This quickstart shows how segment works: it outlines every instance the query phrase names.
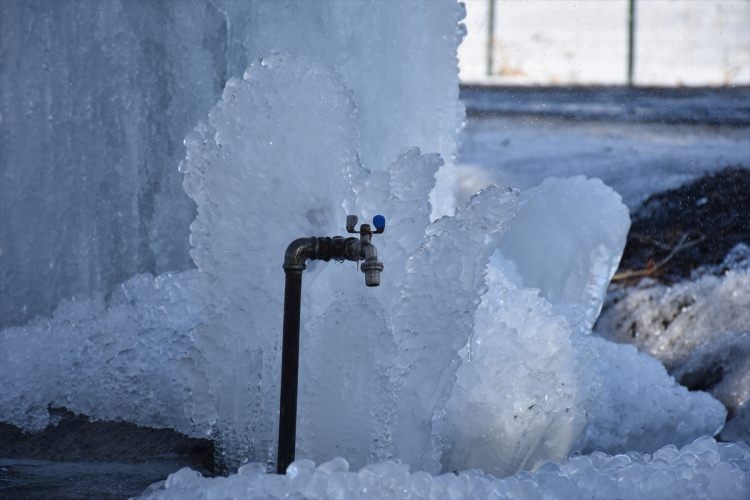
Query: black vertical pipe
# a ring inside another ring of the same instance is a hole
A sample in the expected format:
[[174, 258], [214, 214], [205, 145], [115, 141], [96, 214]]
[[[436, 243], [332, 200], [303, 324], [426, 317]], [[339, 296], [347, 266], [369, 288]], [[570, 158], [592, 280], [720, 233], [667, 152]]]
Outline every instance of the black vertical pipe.
[[281, 385], [279, 423], [279, 433], [277, 463], [277, 474], [285, 474], [287, 467], [295, 460], [298, 377], [300, 313], [301, 301], [302, 270], [296, 270], [286, 269], [284, 307]]
[[628, 37], [627, 82], [630, 87], [634, 84], [635, 45], [635, 18], [636, 14], [635, 7], [636, 0], [629, 0], [628, 21]]

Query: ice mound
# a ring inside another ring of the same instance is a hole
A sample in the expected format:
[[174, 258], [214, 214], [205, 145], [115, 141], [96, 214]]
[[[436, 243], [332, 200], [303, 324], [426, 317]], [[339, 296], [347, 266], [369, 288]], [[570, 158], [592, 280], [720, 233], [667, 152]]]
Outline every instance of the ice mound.
[[347, 460], [337, 458], [318, 466], [310, 460], [299, 460], [290, 465], [286, 475], [266, 474], [264, 465], [255, 463], [242, 466], [237, 474], [224, 478], [204, 478], [197, 472], [186, 468], [170, 475], [165, 482], [151, 486], [141, 497], [145, 499], [236, 498], [280, 499], [285, 498], [324, 499], [467, 499], [486, 498], [509, 499], [596, 499], [609, 498], [686, 499], [719, 498], [729, 500], [742, 500], [750, 496], [750, 449], [744, 444], [717, 443], [711, 437], [702, 437], [679, 449], [670, 444], [650, 455], [633, 452], [613, 456], [600, 452], [570, 458], [559, 463], [546, 463], [533, 472], [522, 472], [510, 477], [498, 478], [476, 470], [432, 476], [424, 472], [410, 472], [407, 465], [389, 461], [369, 465], [355, 472], [350, 470]]
[[198, 215], [191, 227], [192, 256], [198, 266], [204, 322], [195, 329], [196, 344], [211, 368], [207, 389], [211, 400], [198, 420], [215, 422], [215, 431], [234, 464], [247, 456], [269, 462], [275, 460], [283, 275], [279, 263], [289, 242], [302, 235], [340, 234], [347, 212], [369, 217], [380, 211], [392, 218], [389, 230], [376, 242], [390, 278], [379, 289], [367, 290], [353, 267], [311, 263], [304, 279], [299, 445], [312, 458], [336, 456], [343, 449], [355, 464], [396, 456], [428, 470], [439, 471], [439, 450], [431, 420], [447, 396], [458, 361], [457, 352], [468, 340], [484, 283], [482, 273], [515, 203], [516, 192], [491, 188], [479, 194], [455, 215], [430, 224], [429, 196], [442, 160], [437, 154], [422, 154], [418, 148], [407, 149], [386, 169], [372, 170], [362, 167], [354, 98], [334, 70], [299, 58], [278, 55], [253, 64], [241, 79], [230, 80], [220, 101], [186, 141], [185, 189], [198, 205]]
[[[583, 335], [599, 310], [603, 292], [621, 252], [628, 219], [619, 197], [598, 180], [553, 179], [526, 193], [490, 187], [448, 217], [432, 222], [434, 191], [443, 157], [408, 145], [419, 144], [450, 158], [462, 109], [456, 98], [455, 47], [462, 34], [455, 29], [462, 9], [452, 2], [409, 4], [359, 2], [336, 6], [300, 2], [272, 11], [268, 5], [227, 2], [218, 9], [228, 24], [259, 26], [264, 22], [278, 23], [278, 29], [228, 31], [225, 63], [233, 68], [250, 53], [288, 49], [293, 55], [276, 55], [255, 61], [241, 78], [229, 78], [218, 102], [185, 141], [184, 189], [198, 207], [191, 228], [191, 255], [199, 270], [156, 277], [140, 275], [108, 293], [62, 304], [52, 317], [0, 332], [0, 379], [11, 381], [0, 389], [0, 418], [34, 430], [48, 423], [47, 405], [63, 406], [95, 418], [124, 418], [144, 425], [169, 426], [191, 435], [211, 436], [230, 467], [247, 459], [268, 463], [275, 459], [282, 288], [281, 258], [287, 243], [300, 236], [340, 234], [347, 212], [366, 218], [380, 212], [389, 216], [389, 229], [375, 240], [386, 266], [382, 287], [368, 291], [352, 266], [311, 263], [304, 276], [298, 443], [300, 455], [321, 461], [343, 454], [357, 467], [394, 457], [424, 471], [474, 467], [505, 473], [563, 457], [574, 449], [659, 445], [682, 411], [690, 415], [671, 436], [680, 441], [718, 429], [723, 413], [712, 399], [680, 390], [651, 359]], [[344, 56], [352, 38], [366, 38], [359, 47], [381, 71], [384, 79], [370, 79], [357, 58]], [[309, 44], [297, 35], [308, 20], [327, 36]], [[366, 19], [366, 31], [391, 33], [392, 38], [362, 36], [354, 19]], [[440, 85], [418, 86], [419, 76], [438, 72]], [[660, 403], [644, 409], [634, 395], [641, 391]], [[414, 24], [424, 24], [429, 36], [413, 37]], [[392, 28], [392, 19], [407, 19], [409, 30]], [[621, 368], [612, 374], [608, 362]], [[23, 367], [41, 365], [32, 373]]]
[[[271, 460], [266, 454], [275, 436], [275, 418], [278, 408], [280, 332], [284, 281], [281, 264], [287, 244], [303, 235], [333, 235], [347, 216], [340, 204], [351, 194], [350, 178], [358, 168], [355, 108], [349, 91], [331, 69], [300, 59], [277, 56], [252, 64], [242, 77], [229, 80], [222, 98], [186, 140], [187, 155], [180, 168], [185, 174], [184, 189], [195, 201], [199, 211], [191, 227], [191, 255], [199, 269], [201, 302], [206, 320], [196, 331], [196, 342], [212, 368], [208, 389], [217, 406], [207, 408], [202, 420], [216, 421], [224, 440], [235, 453]], [[308, 273], [307, 280], [315, 279], [314, 271]], [[311, 305], [309, 292], [303, 304]]]
[[206, 435], [207, 427], [197, 429], [189, 414], [192, 405], [208, 396], [201, 388], [208, 366], [193, 344], [192, 331], [202, 320], [199, 314], [198, 273], [194, 270], [154, 277], [146, 274], [136, 276], [118, 286], [109, 294], [98, 293], [88, 300], [69, 300], [59, 304], [51, 318], [40, 317], [23, 327], [13, 327], [0, 331], [0, 420], [31, 430], [39, 430], [50, 424], [48, 406], [61, 407], [98, 419], [125, 420], [153, 427], [171, 427], [187, 434]]
[[573, 448], [586, 452], [605, 449], [609, 452], [624, 452], [628, 450], [650, 451], [669, 443], [680, 445], [688, 442], [698, 434], [714, 435], [720, 431], [725, 421], [726, 411], [719, 401], [704, 392], [693, 392], [676, 383], [661, 363], [646, 354], [638, 352], [633, 346], [616, 344], [595, 336], [579, 334], [573, 337], [577, 361], [578, 376], [582, 386], [589, 390], [579, 392], [579, 402], [587, 418], [586, 430]]
[[563, 316], [553, 314], [551, 305], [534, 289], [518, 289], [496, 266], [491, 266], [487, 277], [488, 289], [476, 314], [474, 334], [468, 346], [461, 352], [463, 361], [457, 372], [457, 381], [447, 405], [449, 428], [444, 466], [447, 471], [480, 468], [493, 474], [508, 475], [548, 460], [561, 460], [571, 451], [586, 422], [585, 409], [579, 406], [579, 386], [569, 324]]
[[[51, 320], [39, 319], [26, 328], [3, 330], [0, 354], [10, 361], [0, 365], [0, 378], [15, 381], [0, 388], [0, 418], [37, 428], [44, 423], [46, 405], [52, 404], [97, 418], [125, 418], [144, 425], [167, 425], [191, 435], [209, 436], [216, 442], [228, 467], [247, 460], [271, 463], [275, 458], [283, 284], [282, 258], [286, 245], [298, 236], [340, 234], [347, 212], [368, 218], [381, 211], [391, 219], [388, 230], [374, 239], [385, 265], [382, 287], [367, 290], [354, 266], [311, 263], [303, 279], [298, 455], [321, 461], [343, 454], [357, 467], [395, 457], [424, 472], [478, 467], [504, 474], [560, 458], [577, 449], [651, 449], [671, 439], [680, 444], [698, 435], [715, 432], [723, 421], [723, 408], [708, 396], [679, 389], [654, 360], [582, 333], [600, 305], [602, 289], [619, 257], [628, 220], [618, 195], [595, 180], [551, 180], [525, 195], [509, 189], [487, 188], [451, 215], [431, 223], [429, 199], [442, 158], [410, 147], [381, 169], [365, 168], [360, 153], [365, 138], [358, 127], [356, 97], [335, 69], [298, 57], [278, 55], [254, 62], [242, 77], [229, 80], [220, 101], [186, 139], [187, 155], [181, 166], [185, 189], [198, 207], [191, 229], [192, 254], [199, 270], [155, 278], [145, 277], [123, 284], [123, 292], [60, 308]], [[561, 248], [536, 257], [565, 285], [557, 288], [533, 272], [534, 259], [525, 258], [516, 240], [533, 245], [541, 235]], [[558, 210], [582, 227], [569, 229], [579, 242], [578, 248], [553, 231]], [[54, 360], [26, 381], [22, 367]], [[596, 222], [603, 212], [608, 223]]]
[[617, 345], [589, 335], [590, 327], [599, 311], [609, 281], [618, 264], [629, 225], [629, 215], [617, 194], [599, 181], [578, 177], [570, 179], [548, 179], [536, 188], [521, 193], [515, 215], [491, 259], [487, 277], [488, 289], [476, 313], [472, 341], [461, 351], [462, 363], [457, 372], [457, 382], [448, 401], [446, 451], [443, 461], [444, 471], [477, 468], [503, 476], [551, 460], [560, 460], [574, 450], [650, 451], [669, 443], [683, 444], [701, 434], [718, 432], [726, 415], [721, 405], [706, 394], [692, 393], [674, 383], [660, 363], [628, 346]]

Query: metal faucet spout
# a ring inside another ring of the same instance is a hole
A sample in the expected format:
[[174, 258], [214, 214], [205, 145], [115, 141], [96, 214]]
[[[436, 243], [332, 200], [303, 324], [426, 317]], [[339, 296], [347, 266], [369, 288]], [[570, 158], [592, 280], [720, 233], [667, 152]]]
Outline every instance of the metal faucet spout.
[[384, 266], [382, 262], [378, 260], [377, 248], [369, 242], [362, 242], [361, 245], [364, 261], [360, 267], [361, 271], [365, 274], [365, 282], [366, 286], [371, 287], [379, 286], [380, 282], [380, 274], [383, 270]]

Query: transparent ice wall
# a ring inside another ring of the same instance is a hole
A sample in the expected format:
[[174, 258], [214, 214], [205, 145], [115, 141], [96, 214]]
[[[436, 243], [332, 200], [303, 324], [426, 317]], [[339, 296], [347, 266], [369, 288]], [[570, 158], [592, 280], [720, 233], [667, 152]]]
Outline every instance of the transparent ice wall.
[[[456, 131], [463, 119], [463, 107], [458, 100], [456, 47], [460, 37], [456, 25], [463, 11], [454, 1], [435, 2], [204, 0], [160, 2], [115, 0], [106, 2], [44, 0], [37, 2], [0, 2], [0, 268], [0, 327], [23, 324], [36, 314], [49, 314], [62, 298], [108, 289], [137, 273], [187, 269], [194, 266], [189, 256], [188, 227], [195, 214], [194, 204], [182, 191], [177, 166], [184, 155], [183, 138], [218, 99], [228, 78], [241, 75], [252, 60], [279, 52], [338, 67], [341, 78], [358, 98], [356, 123], [364, 133], [360, 154], [363, 165], [372, 170], [385, 169], [401, 151], [414, 144], [439, 153], [451, 163], [456, 147]], [[442, 213], [451, 212], [450, 189], [444, 188]]]
[[184, 195], [176, 167], [184, 153], [181, 140], [217, 99], [225, 79], [226, 21], [208, 2], [101, 2], [48, 0], [39, 2], [9, 1], [0, 3], [0, 215], [0, 326], [23, 323], [36, 314], [49, 314], [62, 298], [105, 290], [137, 273], [191, 268], [187, 250], [188, 226], [194, 215], [193, 203]]

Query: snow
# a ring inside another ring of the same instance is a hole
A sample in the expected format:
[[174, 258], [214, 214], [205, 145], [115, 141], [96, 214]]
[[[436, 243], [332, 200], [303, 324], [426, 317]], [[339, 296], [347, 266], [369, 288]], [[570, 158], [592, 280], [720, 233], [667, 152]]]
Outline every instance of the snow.
[[650, 280], [644, 280], [637, 289], [615, 297], [616, 302], [604, 312], [598, 323], [597, 329], [609, 338], [620, 341], [631, 341], [662, 361], [669, 368], [674, 368], [684, 363], [694, 349], [730, 332], [750, 331], [750, 266], [744, 269], [740, 268], [728, 270], [723, 275], [706, 274], [695, 280], [686, 280], [670, 286], [662, 285]]
[[[750, 154], [750, 138], [746, 113], [741, 109], [736, 115], [723, 108], [722, 115], [739, 118], [744, 126], [724, 127], [713, 125], [668, 125], [648, 123], [626, 123], [604, 120], [582, 121], [591, 110], [586, 97], [579, 100], [571, 113], [573, 121], [547, 116], [484, 116], [471, 119], [462, 133], [457, 169], [457, 175], [461, 184], [458, 199], [464, 200], [486, 185], [510, 186], [524, 190], [534, 187], [550, 176], [565, 177], [580, 175], [598, 178], [621, 195], [625, 204], [633, 210], [651, 194], [676, 187], [709, 172], [725, 168], [729, 165], [746, 165]], [[538, 98], [549, 102], [552, 108], [559, 106], [555, 91], [543, 96], [496, 96], [507, 108], [524, 110]], [[705, 114], [704, 108], [723, 107], [714, 96], [697, 105], [700, 113]], [[670, 109], [679, 107], [680, 99], [675, 99], [664, 114], [671, 115]], [[747, 102], [747, 95], [741, 93], [731, 99]]]
[[750, 251], [745, 244], [737, 244], [720, 265], [702, 267], [694, 271], [692, 280], [685, 280], [668, 286], [644, 279], [637, 288], [615, 290], [596, 327], [597, 333], [611, 340], [631, 343], [662, 362], [677, 379], [687, 386], [708, 390], [727, 407], [730, 413], [729, 430], [721, 436], [727, 439], [748, 438], [748, 426], [742, 425], [743, 415], [750, 402]]
[[599, 452], [567, 459], [560, 464], [546, 463], [534, 471], [521, 473], [501, 479], [476, 470], [432, 476], [421, 471], [411, 472], [407, 465], [390, 461], [371, 464], [357, 471], [350, 471], [346, 460], [339, 458], [318, 465], [309, 460], [299, 460], [290, 465], [286, 475], [265, 474], [264, 465], [256, 463], [242, 466], [236, 474], [225, 478], [204, 478], [197, 472], [186, 468], [170, 475], [164, 482], [152, 485], [141, 498], [148, 499], [235, 498], [374, 499], [431, 499], [490, 498], [567, 499], [636, 498], [683, 499], [720, 498], [728, 500], [743, 500], [750, 492], [750, 449], [743, 443], [718, 443], [709, 437], [702, 437], [681, 448], [669, 444], [652, 454], [635, 453], [611, 455]]

